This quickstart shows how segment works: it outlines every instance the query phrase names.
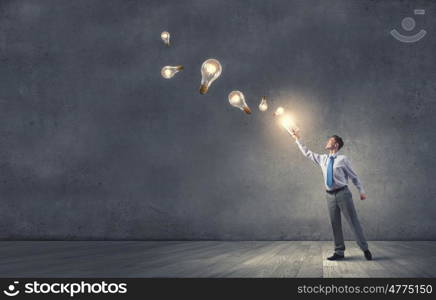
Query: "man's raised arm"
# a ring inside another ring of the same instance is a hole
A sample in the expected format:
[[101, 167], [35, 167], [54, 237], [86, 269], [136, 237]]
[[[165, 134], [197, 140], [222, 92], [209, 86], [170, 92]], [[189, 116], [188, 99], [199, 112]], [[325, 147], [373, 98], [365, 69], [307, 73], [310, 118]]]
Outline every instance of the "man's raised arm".
[[319, 165], [321, 161], [321, 155], [317, 153], [315, 153], [308, 149], [301, 140], [301, 138], [299, 130], [293, 129], [289, 129], [291, 130], [287, 130], [289, 134], [293, 137], [303, 155], [310, 159], [314, 162]]
[[321, 155], [317, 153], [315, 153], [308, 149], [303, 143], [300, 138], [296, 138], [295, 141], [297, 144], [300, 150], [303, 154], [305, 156], [310, 159], [314, 162], [319, 165], [321, 161]]

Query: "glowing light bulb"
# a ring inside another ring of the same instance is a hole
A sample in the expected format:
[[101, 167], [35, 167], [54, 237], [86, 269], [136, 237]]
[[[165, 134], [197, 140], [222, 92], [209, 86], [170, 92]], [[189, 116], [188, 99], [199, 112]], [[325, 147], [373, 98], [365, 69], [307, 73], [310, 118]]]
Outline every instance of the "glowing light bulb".
[[206, 71], [210, 74], [214, 74], [216, 72], [217, 68], [214, 64], [207, 64], [206, 67]]
[[219, 61], [215, 59], [209, 59], [202, 63], [201, 72], [202, 77], [201, 81], [200, 92], [202, 94], [206, 94], [211, 84], [220, 76], [222, 71], [222, 67]]
[[281, 119], [281, 124], [288, 132], [288, 133], [292, 135], [291, 130], [294, 131], [299, 131], [299, 129], [297, 126], [293, 117], [289, 115], [284, 115]]
[[240, 109], [246, 113], [247, 114], [251, 114], [251, 111], [245, 101], [245, 98], [242, 92], [238, 91], [233, 91], [228, 95], [229, 102], [231, 105]]
[[288, 115], [284, 116], [283, 116], [281, 121], [283, 126], [288, 129], [295, 127], [295, 124], [292, 118]]
[[161, 33], [161, 38], [164, 43], [168, 46], [170, 45], [170, 33], [166, 31], [165, 31]]
[[278, 107], [274, 113], [274, 116], [279, 116], [283, 114], [284, 112], [284, 108], [282, 107]]
[[264, 95], [261, 99], [261, 101], [259, 105], [259, 110], [263, 112], [267, 110], [268, 108], [268, 106], [267, 101], [265, 96]]
[[176, 66], [166, 66], [162, 68], [161, 73], [162, 77], [166, 79], [168, 79], [172, 78], [175, 74], [179, 72], [179, 71], [184, 69], [184, 67], [180, 65]]

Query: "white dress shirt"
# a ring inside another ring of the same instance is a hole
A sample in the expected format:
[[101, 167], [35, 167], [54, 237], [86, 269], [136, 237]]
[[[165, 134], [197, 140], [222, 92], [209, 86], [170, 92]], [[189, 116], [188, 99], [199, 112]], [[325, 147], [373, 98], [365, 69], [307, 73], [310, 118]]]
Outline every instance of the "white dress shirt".
[[[365, 193], [363, 186], [356, 173], [353, 171], [350, 160], [344, 155], [336, 153], [332, 155], [326, 154], [321, 154], [315, 153], [310, 150], [304, 145], [300, 139], [296, 139], [296, 142], [299, 148], [304, 155], [320, 166], [324, 177], [324, 184], [327, 190], [334, 190], [344, 186], [348, 184], [348, 178], [350, 178], [360, 193]], [[326, 184], [327, 172], [327, 167], [329, 160], [330, 155], [331, 156], [335, 157], [333, 167], [333, 185], [330, 189]]]

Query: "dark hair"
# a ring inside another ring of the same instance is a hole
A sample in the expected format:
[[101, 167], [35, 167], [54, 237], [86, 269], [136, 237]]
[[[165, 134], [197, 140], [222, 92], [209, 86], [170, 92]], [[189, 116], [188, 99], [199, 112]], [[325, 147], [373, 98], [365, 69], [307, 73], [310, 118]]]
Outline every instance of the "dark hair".
[[342, 138], [337, 135], [332, 135], [331, 137], [335, 139], [335, 140], [339, 145], [338, 150], [339, 150], [344, 146], [344, 142], [343, 142]]

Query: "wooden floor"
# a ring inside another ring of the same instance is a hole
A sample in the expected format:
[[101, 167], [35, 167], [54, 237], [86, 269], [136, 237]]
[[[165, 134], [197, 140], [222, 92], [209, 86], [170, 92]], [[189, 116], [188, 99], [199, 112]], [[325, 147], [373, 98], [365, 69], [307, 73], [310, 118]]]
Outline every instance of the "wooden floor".
[[347, 242], [346, 260], [338, 262], [327, 261], [326, 257], [332, 254], [332, 242], [306, 241], [243, 241], [239, 242], [207, 241], [179, 242], [136, 242], [104, 241], [100, 242], [78, 241], [65, 242], [61, 241], [1, 241], [0, 246], [0, 277], [436, 277], [436, 242], [431, 241], [395, 242], [380, 241], [368, 243], [374, 256], [374, 261], [366, 261], [354, 242]]

